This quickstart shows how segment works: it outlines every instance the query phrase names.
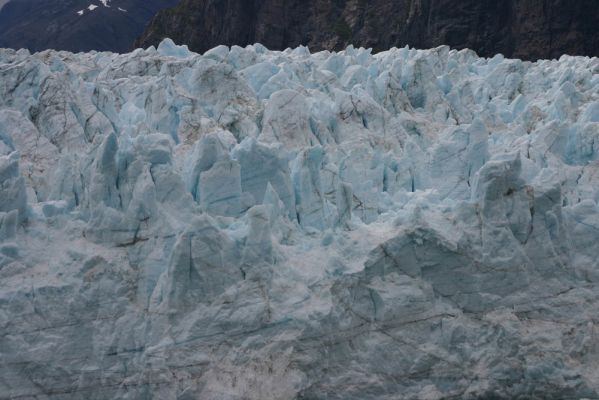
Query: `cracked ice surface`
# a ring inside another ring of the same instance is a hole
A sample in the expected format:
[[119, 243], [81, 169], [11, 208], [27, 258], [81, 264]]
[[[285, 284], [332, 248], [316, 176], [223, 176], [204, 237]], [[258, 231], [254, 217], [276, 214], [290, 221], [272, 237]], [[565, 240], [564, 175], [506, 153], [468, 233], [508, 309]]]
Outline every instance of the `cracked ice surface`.
[[200, 56], [167, 40], [158, 47], [126, 54], [0, 51], [0, 399], [465, 399], [486, 398], [575, 399], [599, 397], [599, 59], [575, 57], [531, 63], [501, 58], [483, 59], [468, 51], [394, 49], [374, 55], [362, 49], [310, 54], [305, 47], [273, 53], [262, 46], [216, 48]]

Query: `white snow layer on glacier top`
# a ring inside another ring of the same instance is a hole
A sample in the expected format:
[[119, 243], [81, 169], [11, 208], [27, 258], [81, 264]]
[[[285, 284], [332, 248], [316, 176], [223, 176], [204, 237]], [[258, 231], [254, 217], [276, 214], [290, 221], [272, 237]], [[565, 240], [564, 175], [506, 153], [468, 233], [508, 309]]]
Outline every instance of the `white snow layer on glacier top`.
[[258, 44], [244, 48], [219, 46], [200, 56], [166, 39], [160, 46], [127, 54], [0, 51], [0, 397], [8, 399], [483, 399], [534, 399], [599, 398], [599, 58], [568, 57], [531, 63], [502, 58], [480, 59], [473, 51], [393, 49], [374, 55], [364, 48], [311, 54], [306, 47], [272, 52]]

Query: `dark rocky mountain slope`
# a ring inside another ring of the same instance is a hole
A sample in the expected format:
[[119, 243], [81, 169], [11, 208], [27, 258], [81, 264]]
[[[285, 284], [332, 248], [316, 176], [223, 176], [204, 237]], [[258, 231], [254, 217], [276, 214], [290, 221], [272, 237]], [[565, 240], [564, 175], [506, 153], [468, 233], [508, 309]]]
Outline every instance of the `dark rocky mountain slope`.
[[160, 9], [176, 5], [178, 0], [13, 0], [9, 0], [0, 10], [0, 47], [15, 48], [26, 48], [32, 51], [51, 49], [74, 51], [105, 50], [123, 52], [130, 50], [132, 43], [142, 32], [147, 23]]
[[483, 56], [491, 56], [497, 53], [525, 59], [554, 58], [565, 53], [575, 55], [599, 55], [599, 4], [596, 0], [319, 0], [183, 0], [176, 7], [159, 12], [135, 44], [139, 46], [154, 45], [167, 36], [178, 42], [188, 44], [192, 50], [201, 52], [220, 44], [239, 45], [260, 42], [273, 50], [305, 44], [313, 50], [342, 48], [348, 44], [371, 47], [376, 50], [408, 44], [413, 47], [426, 48], [447, 44], [455, 48], [471, 48]]

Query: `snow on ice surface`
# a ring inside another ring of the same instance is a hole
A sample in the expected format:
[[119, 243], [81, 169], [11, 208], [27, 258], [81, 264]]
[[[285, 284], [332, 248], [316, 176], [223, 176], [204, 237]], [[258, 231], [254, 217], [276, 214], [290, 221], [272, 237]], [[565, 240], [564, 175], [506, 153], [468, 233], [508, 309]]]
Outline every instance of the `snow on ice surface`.
[[393, 49], [374, 55], [362, 48], [312, 54], [304, 47], [274, 53], [257, 44], [246, 48], [220, 46], [200, 56], [167, 40], [158, 47], [126, 54], [0, 51], [0, 392], [4, 398], [93, 399], [462, 399], [495, 398], [566, 399], [599, 397], [599, 260], [599, 59], [564, 56], [559, 60], [531, 63], [497, 57], [483, 60], [470, 51]]
[[98, 6], [93, 4], [91, 4], [87, 7], [89, 11], [93, 11], [94, 10], [97, 8], [98, 8]]

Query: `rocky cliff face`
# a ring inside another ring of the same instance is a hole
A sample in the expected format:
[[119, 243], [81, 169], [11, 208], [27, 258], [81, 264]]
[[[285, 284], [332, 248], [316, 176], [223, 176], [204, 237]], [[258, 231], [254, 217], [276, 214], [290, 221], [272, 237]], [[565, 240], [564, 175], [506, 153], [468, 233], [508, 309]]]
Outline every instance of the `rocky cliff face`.
[[351, 44], [379, 49], [408, 45], [420, 48], [429, 48], [444, 44], [457, 48], [471, 48], [483, 56], [491, 56], [497, 53], [525, 59], [554, 58], [563, 54], [582, 55], [599, 55], [599, 8], [594, 0], [569, 1], [565, 0], [469, 0], [457, 2], [450, 0], [291, 0], [283, 2], [276, 0], [183, 0], [177, 7], [162, 11], [154, 18], [136, 44], [140, 46], [154, 45], [167, 36], [189, 45], [194, 51], [205, 51], [219, 44], [242, 45], [259, 42], [273, 49], [308, 45], [312, 50], [339, 49]]

